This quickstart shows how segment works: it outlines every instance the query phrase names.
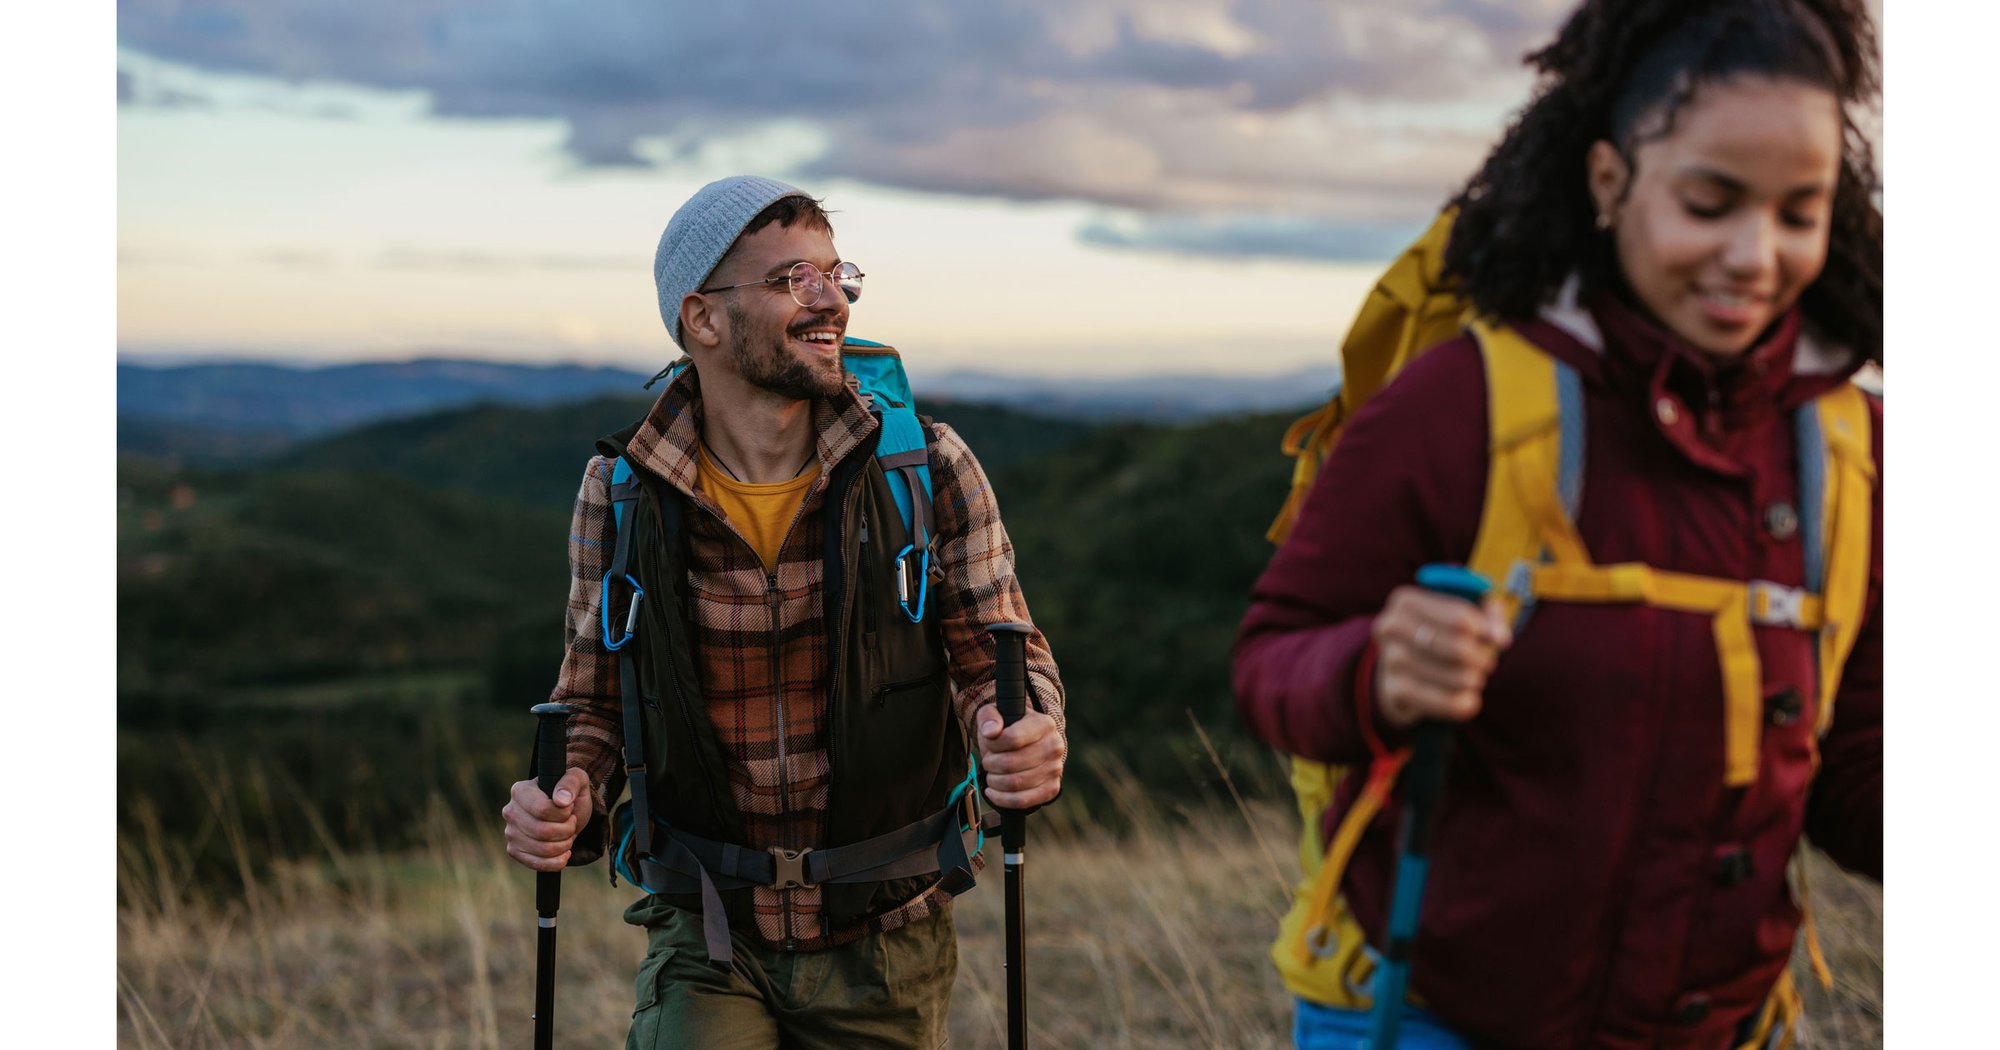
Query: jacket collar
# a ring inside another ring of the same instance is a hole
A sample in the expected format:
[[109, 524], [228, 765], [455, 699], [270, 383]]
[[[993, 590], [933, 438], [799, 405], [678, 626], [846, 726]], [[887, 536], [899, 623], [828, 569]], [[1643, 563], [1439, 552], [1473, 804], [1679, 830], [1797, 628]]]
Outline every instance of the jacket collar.
[[1758, 343], [1735, 361], [1717, 362], [1658, 324], [1615, 292], [1601, 292], [1582, 299], [1574, 276], [1536, 318], [1519, 326], [1529, 339], [1574, 368], [1588, 382], [1610, 387], [1620, 398], [1631, 398], [1670, 442], [1692, 461], [1725, 473], [1740, 473], [1743, 467], [1721, 449], [1729, 444], [1728, 435], [1793, 410], [1847, 380], [1863, 364], [1860, 355], [1813, 338], [1796, 307], [1777, 320]]
[[1573, 274], [1535, 320], [1522, 324], [1534, 340], [1590, 378], [1600, 381], [1639, 377], [1645, 387], [1660, 386], [1704, 404], [1712, 387], [1724, 407], [1789, 410], [1848, 380], [1865, 363], [1859, 354], [1818, 337], [1796, 308], [1777, 321], [1758, 344], [1736, 361], [1719, 365], [1615, 294], [1604, 291], [1583, 299], [1578, 278]]
[[[704, 412], [698, 372], [687, 357], [681, 358], [688, 364], [669, 380], [626, 449], [634, 468], [650, 472], [690, 497], [696, 497], [697, 455]], [[856, 449], [880, 424], [858, 391], [858, 379], [849, 372], [842, 393], [813, 401], [812, 413], [820, 475], [812, 491], [824, 489], [836, 465]]]

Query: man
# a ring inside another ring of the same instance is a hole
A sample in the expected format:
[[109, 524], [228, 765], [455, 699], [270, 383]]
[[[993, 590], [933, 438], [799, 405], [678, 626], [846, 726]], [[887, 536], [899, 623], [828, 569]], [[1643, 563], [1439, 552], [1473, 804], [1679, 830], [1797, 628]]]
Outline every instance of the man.
[[[673, 215], [659, 243], [654, 268], [662, 319], [687, 356], [643, 422], [603, 442], [586, 472], [573, 516], [566, 658], [552, 699], [573, 705], [567, 772], [550, 798], [529, 779], [515, 784], [504, 813], [508, 854], [539, 872], [589, 862], [612, 847], [606, 808], [627, 768], [653, 827], [622, 839], [618, 853], [655, 857], [625, 870], [649, 891], [624, 917], [649, 931], [628, 1048], [942, 1046], [957, 952], [947, 891], [963, 888], [961, 826], [970, 736], [994, 807], [1029, 809], [1057, 796], [1066, 751], [1061, 682], [1039, 631], [1026, 644], [1031, 711], [1006, 728], [995, 707], [990, 622], [1030, 621], [992, 491], [971, 452], [947, 425], [924, 427], [934, 519], [928, 602], [892, 547], [908, 537], [874, 450], [884, 425], [844, 367], [841, 344], [863, 274], [836, 254], [830, 223], [815, 198], [775, 180], [738, 176], [706, 185]], [[859, 856], [927, 817], [948, 831], [913, 848], [901, 843], [884, 878], [812, 879], [814, 857]], [[611, 501], [625, 497], [632, 544], [622, 558]], [[630, 463], [638, 487], [611, 485], [611, 455]]]

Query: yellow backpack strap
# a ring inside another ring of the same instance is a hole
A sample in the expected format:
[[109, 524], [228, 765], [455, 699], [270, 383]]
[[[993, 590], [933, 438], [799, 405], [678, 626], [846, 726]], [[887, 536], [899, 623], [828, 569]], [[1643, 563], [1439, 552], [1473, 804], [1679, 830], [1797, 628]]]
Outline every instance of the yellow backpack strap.
[[1292, 901], [1269, 954], [1287, 988], [1296, 995], [1324, 1004], [1357, 1008], [1367, 1006], [1367, 989], [1373, 966], [1365, 951], [1365, 939], [1344, 900], [1337, 894], [1339, 875], [1337, 867], [1345, 857], [1327, 855], [1319, 834], [1320, 820], [1340, 783], [1357, 770], [1353, 767], [1318, 763], [1294, 756], [1290, 761], [1292, 786], [1297, 800], [1303, 829], [1299, 843], [1303, 880], [1295, 889]]
[[1822, 396], [1796, 415], [1802, 513], [1807, 519], [1802, 535], [1806, 544], [1807, 590], [1821, 594], [1824, 622], [1821, 631], [1817, 733], [1829, 728], [1842, 670], [1854, 646], [1865, 616], [1872, 554], [1873, 496], [1877, 473], [1872, 451], [1872, 424], [1865, 394], [1850, 382]]
[[1489, 423], [1489, 468], [1481, 519], [1468, 567], [1496, 582], [1510, 617], [1517, 617], [1524, 602], [1531, 598], [1527, 573], [1544, 556], [1560, 564], [1588, 564], [1588, 559], [1571, 517], [1580, 498], [1583, 452], [1580, 385], [1573, 370], [1562, 367], [1510, 328], [1476, 319], [1469, 327], [1478, 342], [1486, 371]]
[[[1498, 581], [1510, 615], [1519, 623], [1523, 603], [1539, 598], [1570, 602], [1635, 602], [1710, 615], [1725, 688], [1725, 784], [1742, 787], [1757, 776], [1762, 714], [1761, 675], [1752, 627], [1753, 585], [1662, 571], [1643, 564], [1594, 565], [1574, 524], [1581, 496], [1585, 441], [1581, 381], [1574, 369], [1562, 365], [1507, 327], [1476, 320], [1470, 327], [1480, 344], [1488, 378], [1491, 460], [1483, 515], [1470, 566]], [[1796, 596], [1797, 618], [1818, 627], [1818, 599]]]
[[[1735, 1050], [1791, 1050], [1796, 1032], [1796, 1022], [1802, 1011], [1802, 1002], [1790, 971], [1786, 969], [1780, 975], [1759, 1012], [1750, 1036], [1739, 1045]], [[1774, 1048], [1769, 1044], [1774, 1031], [1781, 1033]]]
[[1337, 394], [1319, 407], [1295, 420], [1284, 433], [1281, 446], [1282, 453], [1295, 459], [1290, 489], [1276, 517], [1266, 533], [1267, 541], [1281, 545], [1294, 525], [1303, 503], [1320, 468], [1329, 454], [1344, 416], [1344, 406]]

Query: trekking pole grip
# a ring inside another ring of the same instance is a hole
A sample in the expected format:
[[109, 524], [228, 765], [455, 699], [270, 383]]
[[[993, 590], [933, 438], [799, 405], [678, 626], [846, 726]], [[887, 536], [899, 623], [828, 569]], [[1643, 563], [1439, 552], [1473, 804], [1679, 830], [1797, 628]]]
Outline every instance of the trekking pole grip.
[[[538, 788], [550, 797], [567, 769], [567, 720], [572, 711], [569, 706], [557, 703], [543, 703], [530, 709], [538, 718], [536, 745], [536, 768]], [[559, 907], [560, 872], [541, 872], [537, 878], [537, 913], [544, 918], [554, 918]]]
[[1034, 629], [1031, 625], [1011, 622], [989, 624], [986, 629], [995, 641], [995, 664], [994, 675], [996, 704], [1005, 724], [1012, 725], [1026, 713], [1025, 641]]
[[567, 719], [572, 710], [569, 706], [557, 703], [543, 703], [530, 709], [538, 718], [536, 750], [536, 768], [538, 785], [545, 795], [551, 795], [567, 768]]

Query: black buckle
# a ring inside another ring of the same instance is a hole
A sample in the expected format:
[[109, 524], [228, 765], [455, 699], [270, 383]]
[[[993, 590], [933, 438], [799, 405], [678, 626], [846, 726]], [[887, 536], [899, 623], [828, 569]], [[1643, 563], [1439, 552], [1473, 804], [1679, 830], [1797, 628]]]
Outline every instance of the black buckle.
[[774, 873], [771, 888], [779, 890], [795, 887], [810, 887], [816, 885], [805, 880], [805, 858], [813, 849], [807, 848], [795, 851], [777, 847], [769, 847], [768, 851], [774, 858]]

